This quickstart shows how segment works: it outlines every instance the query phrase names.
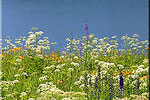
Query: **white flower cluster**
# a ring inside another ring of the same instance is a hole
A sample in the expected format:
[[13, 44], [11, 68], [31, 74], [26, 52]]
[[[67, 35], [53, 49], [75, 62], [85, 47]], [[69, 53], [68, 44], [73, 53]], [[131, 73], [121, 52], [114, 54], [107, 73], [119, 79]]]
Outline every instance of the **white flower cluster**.
[[11, 44], [11, 39], [9, 37], [6, 39], [5, 40], [7, 44], [5, 48], [3, 49], [6, 50], [16, 47], [16, 45], [12, 43]]
[[59, 64], [55, 67], [58, 69], [60, 69], [66, 65], [67, 64]]
[[146, 69], [144, 65], [140, 65], [140, 67], [139, 65], [136, 71], [136, 74], [140, 74], [146, 72], [148, 72], [148, 66]]
[[20, 97], [23, 97], [27, 95], [27, 93], [26, 92], [22, 92], [21, 94], [20, 92]]
[[81, 81], [77, 81], [73, 84], [76, 85], [80, 85], [81, 83]]
[[12, 86], [17, 84], [18, 82], [19, 84], [19, 80], [14, 80], [12, 81], [4, 81], [0, 82], [0, 85], [4, 86], [4, 88], [8, 89], [9, 86]]
[[41, 81], [49, 79], [48, 78], [47, 74], [46, 76], [40, 77], [39, 80]]
[[54, 66], [56, 65], [50, 65], [52, 66], [47, 66], [43, 69], [48, 70], [56, 67]]
[[75, 65], [73, 66], [78, 67], [80, 66], [79, 63], [71, 62], [71, 65]]
[[69, 73], [70, 72], [73, 71], [73, 68], [68, 68]]
[[47, 50], [51, 48], [49, 46], [50, 44], [49, 40], [48, 42], [48, 37], [44, 37], [44, 39], [43, 40], [39, 40], [41, 35], [44, 33], [41, 31], [38, 32], [29, 32], [29, 35], [26, 41], [26, 46], [28, 46], [28, 48], [29, 48], [36, 51], [37, 52], [39, 52], [43, 50]]

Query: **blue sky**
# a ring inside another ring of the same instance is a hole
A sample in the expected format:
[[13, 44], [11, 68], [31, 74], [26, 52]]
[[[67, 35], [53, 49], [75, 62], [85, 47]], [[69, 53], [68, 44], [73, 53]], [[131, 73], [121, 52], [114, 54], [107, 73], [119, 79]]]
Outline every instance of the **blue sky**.
[[143, 40], [148, 39], [148, 0], [2, 0], [2, 35], [4, 39], [6, 36], [10, 36], [13, 40], [20, 37], [21, 36], [27, 36], [27, 32], [29, 32], [30, 31], [32, 27], [36, 27], [43, 31], [44, 32], [43, 36], [48, 36], [51, 43], [52, 42], [56, 41], [58, 43], [57, 48], [61, 47], [66, 46], [66, 42], [65, 39], [70, 36], [69, 33], [69, 29], [71, 29], [73, 33], [73, 36], [81, 37], [85, 35], [86, 34], [84, 28], [84, 21], [87, 21], [89, 26], [89, 31], [90, 33], [94, 33], [99, 38], [107, 36], [110, 37], [114, 35], [116, 35], [120, 38], [122, 35], [129, 34], [130, 36], [135, 33], [139, 34], [141, 39]]

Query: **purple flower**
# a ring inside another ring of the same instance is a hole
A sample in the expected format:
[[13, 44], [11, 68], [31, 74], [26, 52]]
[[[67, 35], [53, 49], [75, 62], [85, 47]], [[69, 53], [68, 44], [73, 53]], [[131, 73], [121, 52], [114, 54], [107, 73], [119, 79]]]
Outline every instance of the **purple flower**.
[[112, 77], [110, 77], [109, 82], [109, 91], [110, 99], [115, 98], [114, 95], [114, 90], [113, 81]]
[[80, 45], [79, 49], [80, 53], [80, 57], [82, 57], [82, 43], [80, 41]]
[[121, 96], [123, 94], [124, 84], [124, 80], [122, 74], [123, 73], [120, 73], [119, 80], [119, 92]]
[[89, 38], [88, 28], [88, 24], [86, 20], [85, 23], [85, 28], [87, 39]]

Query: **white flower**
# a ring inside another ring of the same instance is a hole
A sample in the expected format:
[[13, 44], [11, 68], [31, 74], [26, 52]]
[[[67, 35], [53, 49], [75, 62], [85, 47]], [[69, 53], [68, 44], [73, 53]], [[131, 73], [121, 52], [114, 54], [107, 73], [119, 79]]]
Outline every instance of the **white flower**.
[[30, 98], [27, 100], [36, 100], [34, 98]]
[[109, 40], [109, 37], [105, 37], [102, 39], [106, 40]]
[[78, 60], [78, 57], [76, 56], [74, 56], [74, 59]]
[[59, 71], [61, 70], [57, 69], [53, 72], [61, 72]]
[[81, 37], [85, 40], [87, 37], [85, 36]]
[[78, 63], [74, 63], [74, 66], [79, 67], [79, 64]]
[[73, 84], [76, 85], [82, 84], [81, 83], [81, 81], [77, 81]]
[[71, 66], [72, 65], [79, 67], [79, 64], [77, 63], [71, 62]]
[[27, 95], [26, 92], [22, 92], [20, 95], [20, 97], [23, 97]]
[[112, 37], [112, 38], [116, 38], [118, 36], [115, 35], [113, 36]]
[[95, 75], [91, 77], [91, 82], [94, 83], [95, 81], [96, 75]]
[[64, 59], [64, 56], [61, 56], [60, 59]]
[[92, 34], [91, 34], [90, 33], [89, 38], [92, 38], [96, 35]]
[[48, 78], [47, 74], [46, 76], [40, 77], [39, 79], [40, 81], [45, 80], [49, 79]]
[[107, 64], [112, 67], [112, 66], [116, 66], [114, 65], [116, 64], [112, 63]]
[[137, 78], [138, 75], [132, 75], [130, 76], [134, 79]]
[[18, 62], [18, 63], [22, 61], [22, 60], [18, 58], [17, 57], [16, 62]]
[[59, 69], [63, 66], [60, 65], [57, 65], [56, 68]]
[[99, 41], [96, 40], [91, 41], [95, 44]]
[[105, 61], [100, 61], [99, 60], [98, 65], [102, 65], [104, 62]]
[[97, 63], [100, 61], [96, 59], [95, 60], [94, 62]]
[[19, 81], [17, 80], [12, 81], [13, 84], [19, 83]]
[[61, 100], [70, 100], [70, 98], [64, 98]]
[[122, 65], [116, 65], [120, 68], [123, 69], [125, 67]]
[[70, 41], [69, 37], [68, 39], [67, 37], [66, 41]]
[[[44, 59], [43, 55], [39, 54], [36, 55], [36, 56], [41, 59]], [[37, 51], [40, 52], [40, 51], [41, 50]]]
[[36, 39], [36, 35], [35, 34], [31, 34], [28, 36], [30, 40], [32, 40]]
[[[53, 66], [53, 65], [49, 66], [48, 66], [44, 68], [44, 69], [48, 70], [54, 67]], [[55, 68], [55, 65], [54, 66]]]
[[55, 42], [50, 43], [53, 45], [54, 45], [58, 44]]
[[24, 76], [23, 75], [27, 76], [29, 75], [25, 72], [24, 72], [20, 75]]
[[146, 92], [141, 94], [143, 95], [141, 96], [147, 96], [148, 98], [149, 94], [150, 93]]
[[138, 38], [140, 36], [137, 34], [131, 35], [135, 38]]
[[144, 65], [140, 65], [140, 66], [137, 67], [139, 68], [144, 68], [145, 66]]
[[46, 84], [40, 84], [39, 87], [40, 91], [39, 89], [38, 92], [46, 91], [50, 89], [51, 86]]
[[44, 33], [41, 31], [39, 31], [39, 34], [42, 35]]
[[143, 87], [146, 87], [147, 85], [147, 83], [145, 81], [143, 84]]
[[82, 84], [82, 86], [81, 84], [79, 88], [84, 89], [85, 85], [86, 84]]
[[38, 42], [39, 44], [43, 44], [45, 42], [43, 40], [39, 40]]
[[80, 81], [83, 81], [84, 79], [84, 77], [82, 76], [80, 76]]
[[108, 71], [103, 71], [105, 70], [101, 71], [101, 74], [105, 75], [107, 72]]
[[69, 72], [73, 71], [73, 68], [68, 68], [68, 71], [71, 71]]
[[14, 77], [19, 77], [21, 75], [19, 74], [15, 74]]
[[47, 82], [48, 85], [52, 86], [54, 84], [51, 82]]

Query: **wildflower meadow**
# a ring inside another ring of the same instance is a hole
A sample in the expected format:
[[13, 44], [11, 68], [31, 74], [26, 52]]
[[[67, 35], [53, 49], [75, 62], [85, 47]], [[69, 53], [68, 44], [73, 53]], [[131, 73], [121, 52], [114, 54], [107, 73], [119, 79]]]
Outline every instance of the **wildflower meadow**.
[[97, 38], [94, 34], [90, 33], [89, 34], [88, 25], [86, 21], [85, 26], [85, 30], [86, 34], [81, 38], [76, 38], [70, 37], [66, 39], [67, 43], [65, 49], [61, 49], [56, 51], [51, 48], [55, 48], [56, 42], [50, 42], [48, 37], [42, 37], [43, 33], [42, 31], [38, 31], [38, 28], [32, 28], [30, 32], [27, 32], [28, 36], [19, 36], [21, 37], [12, 41], [8, 36], [5, 40], [6, 45], [2, 45], [1, 52], [1, 70], [0, 75], [1, 83], [1, 95], [0, 100], [148, 100], [149, 96], [149, 63], [148, 59], [149, 53], [149, 40], [140, 40], [139, 34], [133, 34], [132, 36], [124, 35], [119, 39], [115, 34], [114, 36]]

